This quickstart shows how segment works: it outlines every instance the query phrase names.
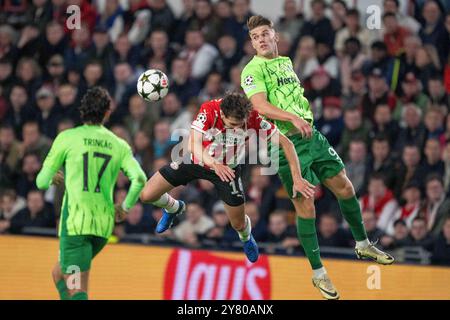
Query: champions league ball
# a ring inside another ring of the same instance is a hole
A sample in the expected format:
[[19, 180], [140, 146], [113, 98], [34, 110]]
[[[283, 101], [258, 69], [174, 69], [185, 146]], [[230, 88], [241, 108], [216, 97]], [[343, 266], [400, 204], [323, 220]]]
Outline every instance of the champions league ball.
[[137, 92], [144, 100], [153, 102], [161, 100], [163, 98], [167, 95], [169, 83], [168, 78], [162, 71], [155, 69], [151, 69], [142, 73], [139, 77], [137, 81]]

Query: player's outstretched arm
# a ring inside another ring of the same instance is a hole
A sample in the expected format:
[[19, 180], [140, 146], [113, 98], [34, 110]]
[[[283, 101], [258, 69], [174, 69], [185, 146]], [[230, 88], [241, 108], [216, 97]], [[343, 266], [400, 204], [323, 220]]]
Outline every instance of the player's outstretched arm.
[[227, 181], [225, 182], [233, 181], [235, 177], [234, 171], [226, 165], [220, 163], [209, 154], [207, 149], [203, 148], [202, 141], [203, 143], [203, 133], [198, 131], [194, 129], [191, 129], [189, 141], [189, 150], [194, 156], [197, 159], [209, 167], [212, 168], [222, 181]]
[[283, 110], [271, 104], [268, 100], [265, 92], [261, 92], [255, 94], [251, 96], [250, 100], [252, 103], [254, 109], [260, 114], [266, 117], [274, 120], [287, 121], [291, 122], [299, 131], [304, 137], [311, 137], [312, 133], [312, 129], [310, 124], [306, 121], [298, 116], [292, 113]]
[[139, 198], [141, 192], [144, 187], [147, 180], [146, 175], [139, 164], [133, 156], [131, 150], [129, 146], [127, 146], [127, 151], [122, 163], [121, 169], [130, 180], [131, 184], [126, 197], [124, 201], [121, 206], [124, 211], [127, 211], [135, 205]]
[[296, 193], [300, 191], [300, 194], [306, 198], [310, 198], [314, 196], [314, 191], [315, 187], [305, 179], [304, 180], [301, 174], [301, 170], [299, 160], [296, 153], [294, 145], [287, 137], [277, 130], [277, 132], [273, 135], [271, 139], [272, 143], [278, 143], [282, 147], [289, 165], [293, 180], [293, 196], [295, 197]]
[[59, 179], [54, 180], [55, 175], [58, 171], [64, 162], [66, 154], [65, 145], [63, 142], [62, 134], [59, 134], [56, 138], [50, 150], [36, 179], [36, 184], [39, 189], [43, 190], [47, 190], [52, 182], [56, 184], [55, 182], [61, 182], [60, 176], [56, 177]]

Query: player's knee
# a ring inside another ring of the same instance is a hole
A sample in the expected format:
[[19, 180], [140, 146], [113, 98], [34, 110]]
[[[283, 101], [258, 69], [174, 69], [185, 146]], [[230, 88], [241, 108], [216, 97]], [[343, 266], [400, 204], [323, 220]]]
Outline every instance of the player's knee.
[[354, 188], [351, 182], [350, 181], [346, 181], [348, 182], [342, 187], [344, 188], [339, 189], [339, 192], [338, 197], [342, 199], [347, 199], [353, 197], [355, 194]]
[[55, 283], [62, 279], [62, 273], [60, 269], [59, 265], [55, 265], [53, 269], [52, 270], [51, 275], [52, 273], [52, 277]]
[[315, 216], [315, 210], [314, 201], [311, 199], [304, 199], [302, 198], [299, 203], [299, 212], [297, 212], [298, 215], [303, 218], [314, 218]]
[[234, 230], [239, 231], [241, 231], [245, 229], [245, 219], [242, 219], [242, 221], [230, 221], [231, 224]]

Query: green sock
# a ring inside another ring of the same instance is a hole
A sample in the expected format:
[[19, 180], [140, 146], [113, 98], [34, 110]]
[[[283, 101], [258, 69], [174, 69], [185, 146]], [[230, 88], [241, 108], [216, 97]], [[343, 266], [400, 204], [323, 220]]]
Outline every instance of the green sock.
[[355, 240], [360, 241], [367, 239], [366, 231], [363, 223], [360, 206], [356, 196], [351, 197], [353, 198], [347, 199], [337, 199], [342, 213], [349, 226]]
[[59, 293], [60, 299], [61, 300], [68, 300], [70, 299], [65, 282], [63, 279], [62, 279], [57, 282], [56, 287]]
[[318, 269], [323, 267], [320, 257], [320, 253], [317, 236], [315, 222], [316, 218], [309, 219], [305, 219], [297, 216], [297, 231], [298, 237], [302, 245], [306, 255], [310, 263], [313, 270]]
[[86, 292], [78, 292], [74, 294], [70, 299], [71, 300], [88, 300], [88, 296]]

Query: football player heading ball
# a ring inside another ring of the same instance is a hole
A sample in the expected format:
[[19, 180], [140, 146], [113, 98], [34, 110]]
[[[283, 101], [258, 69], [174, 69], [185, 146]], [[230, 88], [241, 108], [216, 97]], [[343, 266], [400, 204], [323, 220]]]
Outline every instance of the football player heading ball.
[[257, 112], [253, 110], [250, 101], [243, 95], [236, 93], [229, 93], [222, 99], [207, 102], [202, 105], [196, 119], [192, 124], [189, 139], [189, 148], [194, 163], [173, 163], [165, 166], [152, 176], [145, 186], [141, 194], [141, 201], [163, 208], [163, 215], [158, 224], [156, 230], [159, 234], [165, 231], [172, 225], [175, 217], [186, 210], [186, 204], [182, 201], [173, 199], [167, 192], [177, 186], [186, 184], [197, 179], [204, 179], [212, 182], [215, 186], [221, 199], [225, 204], [226, 211], [232, 226], [237, 232], [243, 244], [245, 253], [249, 261], [256, 262], [259, 254], [257, 245], [251, 233], [251, 222], [244, 210], [245, 199], [241, 179], [242, 165], [225, 155], [236, 154], [236, 149], [249, 139], [249, 134], [262, 133], [259, 137], [263, 136], [275, 143], [278, 141], [284, 151], [293, 180], [292, 193], [301, 193], [304, 198], [313, 198], [314, 187], [302, 177], [299, 162], [293, 144], [271, 123], [262, 119]]

